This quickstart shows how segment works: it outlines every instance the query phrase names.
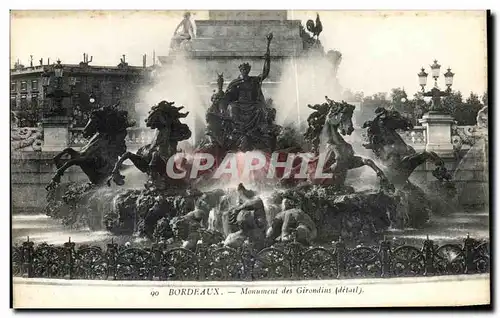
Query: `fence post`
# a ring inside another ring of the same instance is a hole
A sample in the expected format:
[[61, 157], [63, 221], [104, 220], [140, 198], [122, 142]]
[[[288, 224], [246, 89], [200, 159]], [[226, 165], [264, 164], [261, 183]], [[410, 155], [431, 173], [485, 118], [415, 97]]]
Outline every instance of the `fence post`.
[[433, 240], [430, 240], [428, 234], [427, 237], [423, 245], [423, 250], [425, 266], [424, 276], [426, 276], [433, 275], [435, 271], [434, 262], [434, 244]]
[[291, 275], [290, 279], [295, 280], [299, 279], [300, 275], [300, 268], [303, 255], [304, 251], [304, 246], [296, 241], [295, 239], [293, 242], [286, 245], [285, 246], [285, 251], [288, 256], [289, 254], [290, 260]]
[[344, 277], [346, 273], [346, 255], [347, 253], [345, 243], [343, 242], [341, 237], [339, 237], [339, 240], [336, 245], [337, 263], [337, 278], [340, 279]]
[[26, 278], [30, 278], [33, 277], [32, 266], [32, 259], [34, 251], [34, 243], [28, 239], [30, 238], [28, 237], [27, 236], [27, 241], [23, 242], [22, 247], [22, 273], [23, 271], [22, 277]]
[[155, 281], [160, 281], [162, 263], [161, 265], [161, 258], [163, 249], [161, 245], [162, 244], [160, 244], [156, 242], [152, 244], [152, 251], [153, 257], [152, 264], [153, 268], [152, 275], [152, 280]]
[[107, 272], [108, 276], [107, 279], [110, 280], [115, 280], [116, 278], [116, 269], [117, 263], [116, 265], [118, 249], [118, 244], [114, 243], [112, 239], [112, 241], [110, 244], [107, 244], [107, 252], [106, 250], [107, 258]]
[[381, 264], [381, 276], [382, 278], [391, 276], [391, 242], [387, 240], [386, 239], [384, 235], [384, 240], [380, 243], [380, 247], [379, 251]]
[[474, 272], [474, 240], [470, 238], [469, 234], [467, 234], [467, 238], [464, 241], [464, 246], [465, 274], [469, 274]]
[[64, 278], [67, 279], [72, 279], [73, 277], [73, 269], [74, 257], [73, 259], [75, 243], [71, 242], [71, 238], [69, 238], [68, 242], [64, 243], [64, 247], [66, 255], [66, 272]]
[[197, 244], [196, 256], [198, 263], [198, 273], [199, 281], [204, 281], [206, 278], [206, 272], [205, 274], [206, 266], [206, 254], [208, 250], [208, 245], [203, 243], [198, 245]]
[[245, 244], [242, 246], [241, 253], [241, 259], [243, 263], [244, 276], [244, 280], [249, 281], [251, 281], [253, 277], [253, 270], [255, 263], [254, 249], [252, 245], [253, 244]]

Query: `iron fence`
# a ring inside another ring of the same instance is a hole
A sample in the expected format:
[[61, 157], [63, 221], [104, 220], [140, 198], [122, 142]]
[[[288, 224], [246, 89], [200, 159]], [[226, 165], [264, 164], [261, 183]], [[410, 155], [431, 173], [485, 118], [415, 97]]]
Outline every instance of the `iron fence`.
[[20, 245], [12, 247], [12, 268], [14, 276], [69, 279], [114, 280], [138, 280], [239, 281], [267, 280], [338, 279], [378, 277], [400, 277], [488, 273], [490, 269], [490, 257], [489, 242], [481, 242], [468, 237], [460, 244], [447, 244], [439, 246], [429, 239], [425, 240], [421, 247], [406, 245], [395, 246], [393, 242], [384, 240], [377, 246], [359, 246], [349, 249], [343, 241], [326, 246], [307, 247], [295, 242], [270, 247], [257, 251], [248, 246], [238, 250], [214, 244], [210, 246], [199, 244], [195, 251], [179, 248], [169, 248], [165, 245], [155, 244], [147, 248], [136, 248], [109, 242], [104, 250], [98, 246], [83, 245], [76, 248], [74, 242], [69, 241], [62, 246], [49, 245], [44, 243], [36, 245], [28, 239]]

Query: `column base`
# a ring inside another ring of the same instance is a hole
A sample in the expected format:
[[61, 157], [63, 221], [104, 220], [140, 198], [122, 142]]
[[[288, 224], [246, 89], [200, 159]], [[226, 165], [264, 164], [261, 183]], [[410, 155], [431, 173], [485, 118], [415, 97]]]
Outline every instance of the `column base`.
[[42, 124], [44, 136], [44, 142], [42, 146], [42, 151], [50, 151], [57, 152], [62, 150], [68, 147], [69, 143], [69, 130], [70, 118], [65, 116], [56, 116], [42, 119]]

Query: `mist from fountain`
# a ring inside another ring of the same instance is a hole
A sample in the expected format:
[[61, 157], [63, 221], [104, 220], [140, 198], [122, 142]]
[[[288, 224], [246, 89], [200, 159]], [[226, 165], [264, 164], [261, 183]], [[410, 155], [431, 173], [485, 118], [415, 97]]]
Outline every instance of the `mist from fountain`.
[[152, 106], [163, 100], [170, 102], [175, 102], [175, 107], [184, 106], [183, 112], [188, 110], [189, 114], [183, 121], [193, 130], [193, 136], [187, 141], [179, 144], [179, 148], [187, 151], [193, 148], [194, 144], [199, 141], [193, 139], [195, 135], [194, 131], [198, 129], [197, 124], [205, 122], [205, 114], [209, 101], [209, 95], [203, 92], [206, 88], [197, 86], [197, 80], [202, 79], [209, 78], [209, 74], [205, 74], [203, 62], [189, 59], [183, 54], [178, 53], [170, 56], [172, 60], [169, 65], [158, 67], [153, 71], [154, 81], [154, 86], [147, 85], [140, 91], [139, 96], [143, 108], [136, 109], [140, 113], [146, 115]]

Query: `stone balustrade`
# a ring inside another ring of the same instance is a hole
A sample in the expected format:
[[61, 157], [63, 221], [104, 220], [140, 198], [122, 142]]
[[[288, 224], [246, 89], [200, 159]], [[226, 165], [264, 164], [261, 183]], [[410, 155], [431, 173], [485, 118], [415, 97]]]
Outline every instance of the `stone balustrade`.
[[407, 144], [411, 146], [417, 150], [421, 150], [425, 149], [425, 146], [427, 142], [427, 137], [426, 128], [422, 126], [416, 126], [411, 130], [400, 133], [403, 139]]
[[[145, 145], [151, 142], [154, 135], [154, 131], [148, 128], [140, 127], [134, 127], [128, 129], [128, 133], [126, 139], [127, 146], [131, 148], [137, 148]], [[69, 147], [79, 148], [86, 144], [89, 140], [83, 137], [83, 128], [72, 128], [68, 131], [70, 132]]]
[[[452, 126], [452, 139], [451, 141], [457, 151], [469, 149], [475, 142], [478, 136], [476, 126]], [[137, 146], [142, 146], [148, 144], [153, 139], [154, 131], [149, 128], [139, 127], [128, 128], [128, 134], [126, 140], [127, 144], [133, 148]], [[412, 129], [401, 133], [403, 140], [409, 145], [418, 150], [424, 149], [427, 142], [427, 132], [425, 127], [421, 126], [417, 126]], [[77, 148], [84, 145], [89, 141], [83, 137], [83, 128], [71, 128], [69, 131], [69, 146]]]

